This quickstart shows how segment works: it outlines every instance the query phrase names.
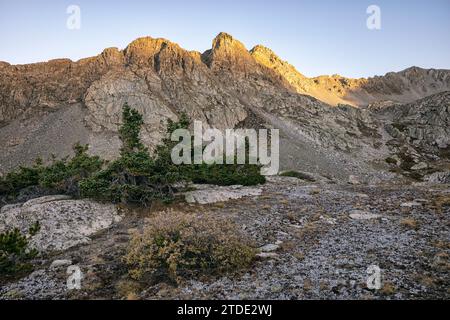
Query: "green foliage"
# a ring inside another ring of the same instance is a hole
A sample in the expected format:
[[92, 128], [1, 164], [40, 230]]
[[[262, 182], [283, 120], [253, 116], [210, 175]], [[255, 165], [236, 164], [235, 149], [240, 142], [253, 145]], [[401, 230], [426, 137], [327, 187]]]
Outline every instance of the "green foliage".
[[307, 181], [312, 182], [316, 181], [315, 180], [314, 177], [304, 173], [292, 170], [288, 171], [286, 171], [280, 174], [280, 176], [288, 177], [292, 177]]
[[28, 231], [30, 236], [34, 236], [35, 235], [40, 231], [41, 227], [39, 221], [36, 221], [34, 224], [29, 227], [29, 231]]
[[121, 153], [124, 154], [130, 153], [136, 150], [145, 150], [144, 146], [141, 142], [139, 137], [141, 126], [144, 124], [142, 115], [137, 111], [133, 109], [126, 103], [123, 107], [122, 117], [123, 119], [123, 123], [119, 130], [119, 135], [123, 145], [122, 146]]
[[248, 268], [251, 264], [255, 256], [255, 251], [248, 240], [239, 232], [237, 226], [228, 220], [221, 219], [216, 216], [205, 214], [200, 216], [173, 211], [159, 213], [152, 217], [142, 233], [138, 233], [133, 236], [124, 259], [129, 268], [130, 276], [138, 281], [148, 276], [159, 276], [166, 277], [173, 281], [178, 282], [184, 278], [201, 275], [216, 275], [241, 269]]
[[20, 167], [16, 170], [9, 173], [4, 177], [0, 179], [0, 195], [12, 195], [17, 194], [21, 190], [27, 187], [37, 185], [39, 184], [39, 179], [40, 173], [42, 169], [42, 165], [41, 161], [37, 161], [33, 167]]
[[[140, 130], [143, 123], [141, 115], [127, 105], [123, 109], [123, 123], [120, 129], [120, 137], [123, 143], [120, 158], [110, 163], [107, 167], [91, 177], [80, 182], [81, 195], [87, 197], [115, 202], [134, 203], [145, 205], [155, 200], [169, 201], [173, 199], [175, 191], [174, 184], [182, 181], [186, 178], [181, 168], [173, 164], [170, 156], [172, 147], [172, 143], [169, 138], [165, 138], [162, 144], [156, 148], [155, 154], [152, 158], [139, 139]], [[169, 121], [168, 128], [174, 130], [186, 122], [186, 118], [182, 117], [181, 121], [176, 123]]]
[[407, 130], [407, 126], [405, 124], [399, 123], [393, 123], [392, 126], [401, 132], [405, 132]]
[[113, 162], [105, 169], [88, 179], [81, 181], [80, 186], [82, 196], [115, 202], [136, 203], [144, 206], [154, 200], [169, 201], [173, 199], [176, 190], [174, 185], [189, 181], [196, 183], [203, 183], [221, 185], [231, 185], [235, 184], [248, 185], [260, 184], [265, 182], [265, 177], [260, 174], [260, 166], [247, 164], [241, 165], [175, 165], [171, 158], [172, 149], [178, 143], [170, 139], [172, 133], [178, 129], [187, 129], [189, 125], [189, 118], [183, 113], [179, 121], [175, 122], [169, 119], [166, 134], [161, 144], [157, 146], [153, 157], [149, 155], [139, 139], [139, 135], [142, 119], [137, 112], [125, 105], [123, 111], [123, 124], [120, 130], [123, 145], [120, 158]]
[[32, 186], [39, 186], [55, 192], [70, 194], [76, 196], [79, 194], [78, 189], [78, 182], [83, 179], [88, 177], [102, 168], [103, 162], [97, 155], [92, 157], [87, 154], [88, 146], [83, 146], [77, 143], [73, 148], [75, 155], [70, 161], [67, 157], [57, 161], [54, 156], [50, 165], [44, 166], [41, 159], [36, 160], [35, 166], [29, 167], [22, 167], [8, 174], [0, 180], [0, 195], [15, 195], [22, 189]]
[[391, 157], [389, 157], [385, 159], [386, 163], [393, 165], [397, 165], [397, 160]]
[[79, 195], [78, 184], [81, 180], [89, 177], [100, 170], [102, 167], [104, 162], [97, 156], [90, 156], [87, 154], [88, 146], [83, 146], [77, 143], [73, 148], [75, 154], [73, 158], [69, 161], [65, 158], [61, 160], [53, 161], [53, 163], [47, 167], [41, 169], [39, 177], [39, 185], [43, 187], [63, 193], [71, 194], [76, 196]]
[[31, 186], [38, 186], [49, 191], [113, 202], [134, 203], [141, 205], [146, 205], [155, 200], [171, 201], [176, 191], [175, 185], [181, 185], [186, 182], [202, 183], [222, 185], [252, 185], [264, 183], [266, 178], [260, 174], [260, 166], [247, 164], [239, 165], [205, 165], [176, 165], [172, 162], [171, 155], [172, 149], [179, 142], [170, 140], [171, 134], [178, 129], [187, 129], [189, 125], [189, 120], [185, 113], [181, 115], [179, 121], [175, 122], [169, 119], [167, 125], [167, 131], [162, 143], [156, 147], [153, 157], [142, 143], [139, 136], [143, 121], [143, 116], [126, 104], [123, 108], [123, 122], [119, 130], [119, 135], [122, 142], [120, 156], [117, 160], [107, 163], [97, 156], [91, 156], [87, 155], [88, 147], [76, 144], [73, 149], [75, 154], [70, 160], [68, 157], [58, 160], [55, 157], [49, 166], [43, 166], [41, 159], [31, 168], [22, 167], [0, 180], [0, 194], [15, 194], [24, 188]]
[[37, 250], [28, 248], [28, 241], [26, 236], [21, 234], [21, 232], [17, 229], [5, 232], [0, 234], [0, 275], [11, 275], [18, 272], [30, 271], [33, 267], [29, 264], [29, 260], [33, 258], [37, 255]]
[[266, 182], [266, 180], [264, 176], [260, 174], [261, 167], [257, 165], [244, 164], [240, 165], [236, 164], [224, 165], [213, 164], [213, 165], [202, 164], [200, 165], [194, 165], [190, 173], [190, 177], [193, 182], [199, 184], [209, 184], [225, 186], [234, 185], [241, 185], [248, 186], [262, 184]]
[[[177, 166], [182, 172], [181, 174], [188, 180], [198, 184], [208, 184], [224, 186], [235, 185], [241, 185], [248, 186], [262, 184], [266, 182], [265, 177], [260, 173], [261, 165], [249, 164], [249, 144], [247, 139], [245, 147], [247, 151], [245, 164], [237, 164], [237, 156], [235, 156], [234, 161], [235, 164], [197, 164]], [[168, 128], [168, 136], [177, 129], [187, 129], [189, 126], [189, 119], [184, 113], [180, 118], [179, 122], [175, 122], [169, 121]], [[166, 154], [165, 158], [170, 159], [170, 153], [172, 149], [177, 143], [166, 139], [160, 147], [158, 154]], [[190, 141], [194, 141], [193, 136]], [[164, 149], [167, 145], [169, 149]], [[192, 145], [192, 150], [195, 148]]]

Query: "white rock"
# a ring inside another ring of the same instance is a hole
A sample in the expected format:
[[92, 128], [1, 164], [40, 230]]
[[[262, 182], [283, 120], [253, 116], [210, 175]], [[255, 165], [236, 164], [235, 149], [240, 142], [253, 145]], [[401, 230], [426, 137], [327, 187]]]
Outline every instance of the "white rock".
[[273, 252], [279, 249], [279, 245], [277, 244], [267, 244], [259, 248], [259, 251], [264, 252]]
[[368, 220], [381, 218], [381, 215], [377, 214], [374, 214], [366, 211], [360, 210], [352, 210], [349, 215], [350, 217], [351, 218], [355, 220]]
[[356, 185], [360, 184], [360, 182], [358, 178], [359, 177], [353, 176], [355, 175], [350, 175], [348, 181], [349, 184]]
[[40, 230], [31, 238], [30, 243], [31, 246], [42, 252], [64, 250], [79, 244], [86, 243], [90, 241], [89, 237], [99, 231], [109, 227], [114, 223], [119, 222], [122, 218], [115, 205], [98, 203], [90, 200], [65, 200], [60, 196], [58, 197], [52, 196], [52, 198], [46, 197], [31, 200], [22, 205], [10, 206], [3, 208], [0, 220], [0, 232], [14, 228], [18, 228], [22, 233], [27, 233], [30, 226], [37, 222], [40, 224]]
[[426, 181], [431, 183], [446, 184], [450, 184], [450, 171], [446, 171], [448, 172], [436, 172], [432, 174], [425, 176], [424, 181]]
[[256, 187], [230, 186], [229, 187], [211, 186], [196, 186], [198, 190], [187, 192], [185, 194], [185, 198], [188, 203], [211, 204], [211, 203], [224, 202], [233, 199], [239, 199], [248, 196], [257, 196], [261, 195], [263, 189]]
[[425, 162], [421, 162], [411, 167], [411, 170], [423, 170], [428, 168], [428, 166]]
[[410, 208], [413, 207], [422, 206], [422, 203], [414, 201], [410, 202], [406, 202], [401, 204], [400, 206], [402, 207], [406, 207]]
[[9, 204], [11, 205], [6, 205], [2, 207], [0, 211], [0, 215], [2, 215], [6, 212], [8, 211], [22, 206], [22, 204]]
[[38, 198], [32, 199], [26, 202], [21, 206], [24, 207], [30, 207], [34, 205], [38, 205], [43, 204], [49, 202], [54, 202], [64, 200], [70, 200], [71, 198], [70, 196], [64, 195], [49, 195], [51, 196], [46, 196]]
[[438, 148], [442, 149], [446, 149], [449, 145], [450, 144], [450, 140], [449, 138], [445, 138], [444, 137], [436, 139], [436, 143], [438, 147]]
[[263, 252], [256, 254], [256, 258], [257, 257], [261, 259], [275, 259], [279, 258], [279, 255], [277, 253], [271, 252]]
[[50, 268], [57, 268], [63, 266], [69, 266], [73, 263], [71, 262], [73, 261], [65, 259], [67, 260], [57, 260], [53, 261], [51, 265], [50, 264]]
[[324, 222], [329, 224], [331, 225], [335, 225], [337, 221], [335, 218], [320, 216], [320, 219], [324, 221]]

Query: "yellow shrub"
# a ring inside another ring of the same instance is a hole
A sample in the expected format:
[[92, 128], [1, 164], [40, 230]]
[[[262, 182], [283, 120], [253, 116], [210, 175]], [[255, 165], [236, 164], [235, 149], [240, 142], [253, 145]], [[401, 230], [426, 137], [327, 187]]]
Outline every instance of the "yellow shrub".
[[167, 211], [158, 214], [151, 218], [142, 233], [136, 233], [131, 239], [125, 260], [129, 267], [129, 273], [131, 277], [138, 280], [149, 275], [164, 275], [178, 282], [181, 278], [201, 274], [219, 274], [244, 268], [249, 266], [254, 258], [255, 252], [243, 235], [238, 232], [235, 224], [208, 214], [191, 214], [172, 211]]

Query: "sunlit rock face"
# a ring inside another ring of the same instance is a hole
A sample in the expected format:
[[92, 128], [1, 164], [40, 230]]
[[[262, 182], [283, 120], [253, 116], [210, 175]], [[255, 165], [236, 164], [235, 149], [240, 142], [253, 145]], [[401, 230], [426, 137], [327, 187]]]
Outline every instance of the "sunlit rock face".
[[99, 80], [93, 83], [87, 91], [85, 99], [85, 104], [88, 110], [88, 114], [85, 119], [87, 126], [91, 128], [93, 132], [99, 133], [106, 131], [118, 134], [118, 126], [121, 122], [121, 114], [122, 106], [126, 103], [132, 106], [143, 115], [144, 123], [143, 129], [141, 133], [141, 137], [144, 143], [149, 147], [153, 149], [158, 141], [162, 139], [162, 133], [165, 127], [162, 120], [170, 118], [175, 120], [176, 116], [163, 102], [150, 92], [144, 79], [140, 78], [130, 71], [121, 72], [110, 72]]
[[346, 104], [362, 107], [377, 102], [388, 101], [400, 103], [407, 103], [437, 93], [450, 90], [450, 70], [444, 70], [424, 69], [416, 67], [412, 67], [400, 72], [391, 72], [383, 76], [378, 76], [371, 78], [352, 79], [338, 75], [327, 76], [329, 75], [308, 78], [303, 75], [293, 66], [280, 58], [270, 49], [260, 45], [256, 45], [250, 52], [256, 61], [283, 76], [287, 81], [298, 93], [310, 95], [318, 99], [331, 105]]

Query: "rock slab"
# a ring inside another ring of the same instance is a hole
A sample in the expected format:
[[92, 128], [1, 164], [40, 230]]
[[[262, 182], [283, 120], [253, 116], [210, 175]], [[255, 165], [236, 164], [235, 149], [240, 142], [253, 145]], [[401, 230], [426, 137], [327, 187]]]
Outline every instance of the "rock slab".
[[87, 243], [91, 240], [89, 237], [98, 232], [109, 227], [115, 223], [119, 222], [123, 217], [119, 212], [115, 205], [98, 203], [90, 200], [70, 200], [65, 196], [52, 196], [33, 199], [23, 204], [9, 205], [2, 208], [0, 215], [0, 232], [17, 228], [24, 233], [28, 233], [28, 229], [38, 221], [40, 225], [40, 230], [30, 239], [30, 245], [40, 251], [44, 252], [64, 250], [79, 244]]
[[212, 186], [206, 185], [201, 186], [196, 186], [197, 190], [185, 193], [185, 198], [188, 203], [209, 204], [213, 203], [224, 202], [233, 199], [239, 199], [248, 196], [258, 196], [262, 194], [262, 189], [257, 187], [230, 186], [224, 187]]

